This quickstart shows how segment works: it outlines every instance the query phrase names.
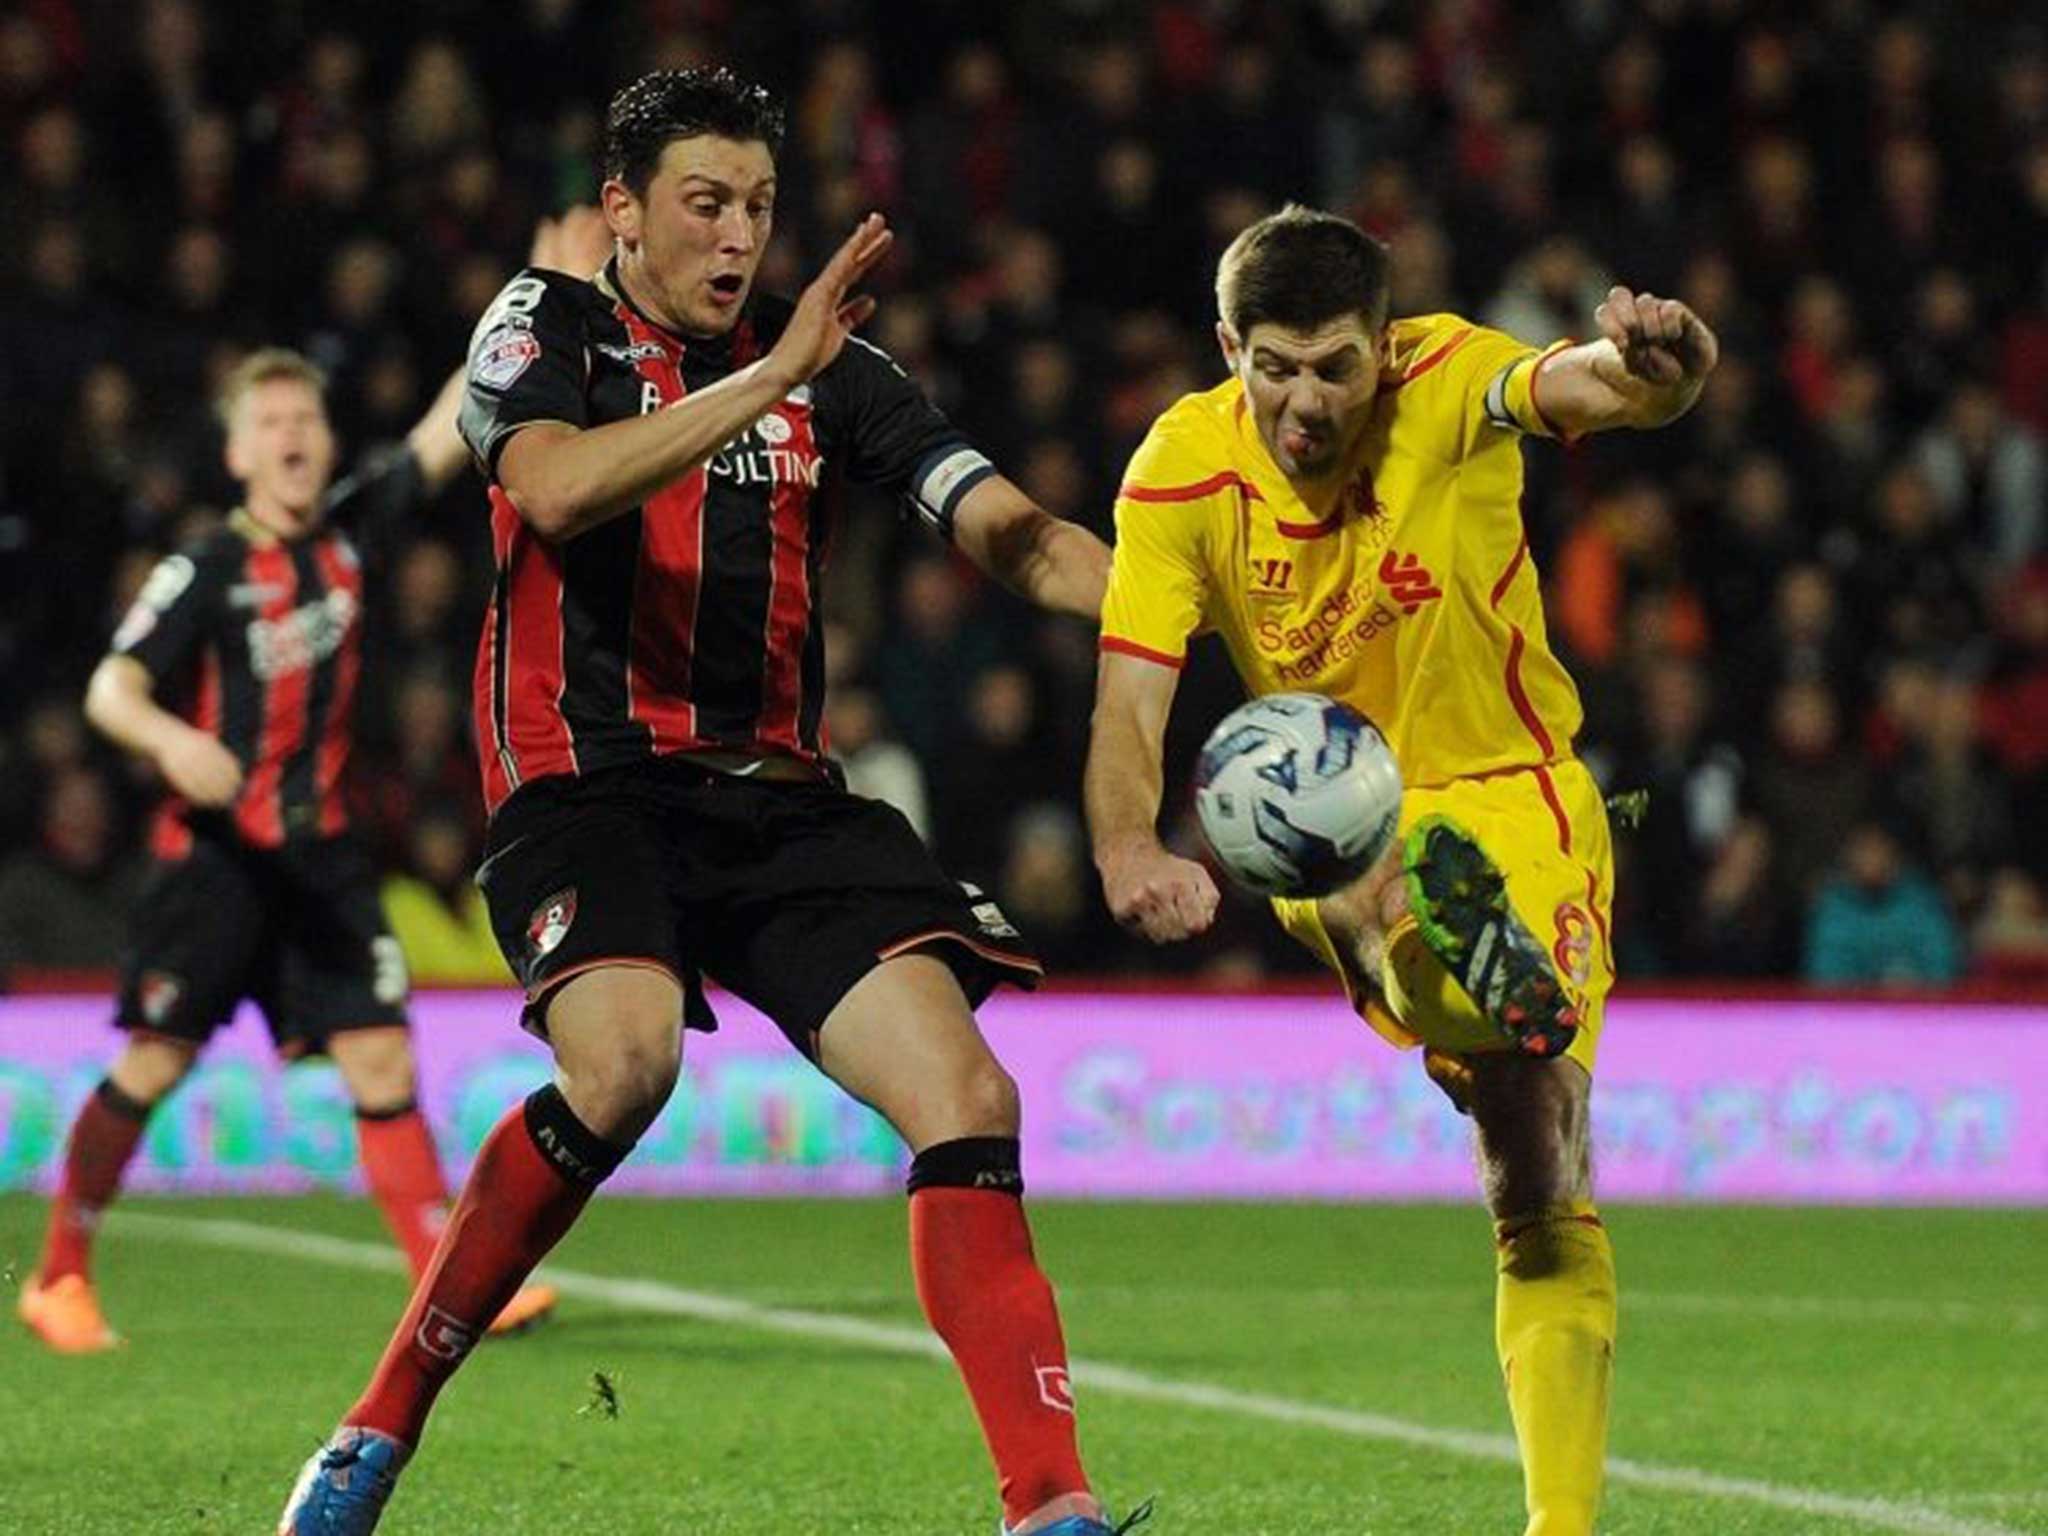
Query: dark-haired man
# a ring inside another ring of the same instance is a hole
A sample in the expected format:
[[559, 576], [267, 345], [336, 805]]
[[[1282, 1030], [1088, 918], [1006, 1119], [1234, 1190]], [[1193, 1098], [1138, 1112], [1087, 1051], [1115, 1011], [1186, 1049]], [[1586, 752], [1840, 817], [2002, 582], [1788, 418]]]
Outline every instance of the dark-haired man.
[[1593, 1205], [1587, 1144], [1590, 1076], [1613, 964], [1607, 932], [1612, 876], [1606, 817], [1595, 783], [1569, 751], [1581, 715], [1573, 683], [1547, 647], [1538, 585], [1522, 526], [1520, 438], [1663, 426], [1691, 407], [1718, 355], [1714, 336], [1683, 304], [1614, 288], [1598, 312], [1602, 340], [1539, 350], [1449, 314], [1389, 321], [1386, 250], [1345, 219], [1292, 206], [1245, 229], [1218, 265], [1219, 338], [1231, 378], [1168, 409], [1138, 448], [1117, 499], [1115, 562], [1105, 608], [1086, 792], [1096, 859], [1113, 914], [1157, 943], [1181, 940], [1210, 926], [1218, 894], [1205, 868], [1165, 850], [1158, 836], [1162, 738], [1190, 635], [1215, 628], [1250, 692], [1317, 691], [1355, 706], [1387, 734], [1406, 784], [1398, 845], [1356, 885], [1323, 900], [1276, 900], [1281, 923], [1341, 976], [1355, 1008], [1394, 1045], [1423, 1045], [1429, 1072], [1474, 1119], [1499, 1246], [1497, 1342], [1523, 1459], [1531, 1536], [1589, 1534], [1601, 1485], [1616, 1305], [1611, 1250]]
[[372, 1529], [446, 1382], [493, 1311], [560, 1238], [659, 1111], [677, 1079], [683, 1027], [712, 1027], [699, 982], [706, 975], [760, 1008], [831, 1078], [885, 1115], [909, 1143], [911, 1247], [919, 1297], [962, 1372], [997, 1466], [1007, 1531], [1045, 1536], [1108, 1536], [1080, 1463], [1059, 1318], [1023, 1217], [1016, 1089], [981, 1039], [970, 1007], [1002, 980], [1031, 984], [1039, 968], [994, 902], [943, 877], [898, 812], [845, 792], [825, 754], [820, 583], [827, 527], [817, 487], [828, 470], [896, 489], [982, 568], [1039, 602], [1094, 619], [1109, 565], [1101, 541], [1044, 513], [999, 475], [886, 356], [851, 335], [873, 306], [849, 292], [890, 245], [881, 219], [865, 219], [795, 304], [751, 292], [773, 219], [781, 112], [765, 93], [722, 70], [650, 74], [618, 93], [608, 114], [603, 204], [617, 253], [589, 283], [531, 271], [514, 279], [476, 329], [461, 427], [489, 482], [498, 574], [476, 672], [476, 718], [492, 825], [482, 880], [503, 949], [527, 988], [526, 1027], [551, 1045], [559, 1072], [486, 1140], [436, 1258], [364, 1394], [294, 1488], [280, 1530], [350, 1536]]

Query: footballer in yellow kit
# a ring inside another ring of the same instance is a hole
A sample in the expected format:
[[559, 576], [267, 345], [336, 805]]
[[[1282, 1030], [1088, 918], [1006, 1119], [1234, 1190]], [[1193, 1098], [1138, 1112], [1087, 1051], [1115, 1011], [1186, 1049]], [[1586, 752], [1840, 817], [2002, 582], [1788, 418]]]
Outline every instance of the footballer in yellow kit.
[[1529, 1536], [1591, 1533], [1601, 1485], [1615, 1315], [1612, 1252], [1591, 1197], [1589, 1086], [1613, 964], [1608, 928], [1613, 868], [1602, 796], [1570, 748], [1582, 716], [1573, 683], [1550, 649], [1521, 513], [1522, 439], [1666, 424], [1692, 405], [1718, 354], [1713, 335], [1683, 304], [1615, 288], [1596, 314], [1601, 340], [1539, 349], [1451, 314], [1388, 321], [1386, 250], [1346, 220], [1294, 206], [1247, 228], [1218, 266], [1219, 336], [1231, 378], [1179, 401], [1153, 423], [1120, 488], [1086, 788], [1094, 852], [1113, 914], [1157, 943], [1188, 938], [1210, 925], [1218, 896], [1205, 868], [1165, 850], [1157, 835], [1163, 732], [1190, 638], [1214, 631], [1250, 693], [1313, 692], [1351, 704], [1385, 733], [1404, 777], [1401, 835], [1382, 862], [1346, 891], [1273, 903], [1283, 925], [1338, 973], [1360, 1014], [1395, 1045], [1424, 1045], [1431, 1073], [1474, 1120], [1498, 1243], [1497, 1344], [1524, 1463]]

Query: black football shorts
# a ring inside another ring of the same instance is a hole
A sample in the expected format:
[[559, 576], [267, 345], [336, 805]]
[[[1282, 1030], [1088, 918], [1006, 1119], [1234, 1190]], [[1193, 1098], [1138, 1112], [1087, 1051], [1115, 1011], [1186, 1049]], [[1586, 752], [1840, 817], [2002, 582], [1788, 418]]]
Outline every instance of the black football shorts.
[[375, 870], [363, 848], [347, 837], [263, 851], [200, 835], [183, 857], [154, 865], [140, 894], [124, 963], [116, 1023], [121, 1028], [203, 1044], [246, 997], [259, 1003], [279, 1052], [288, 1058], [320, 1052], [329, 1036], [352, 1029], [405, 1025], [408, 982], [404, 958], [382, 915]]
[[826, 784], [760, 780], [717, 772], [673, 756], [572, 777], [548, 778], [522, 787], [495, 817], [480, 879], [500, 946], [527, 993], [524, 1026], [542, 1037], [551, 994], [575, 974], [605, 965], [640, 964], [667, 971], [685, 988], [689, 1026], [716, 1028], [698, 981], [706, 976], [770, 1016], [799, 1050], [816, 1060], [818, 1031], [834, 1007], [871, 968], [898, 954], [925, 949], [948, 964], [975, 1005], [1001, 981], [1034, 986], [1043, 969], [991, 898], [944, 875], [907, 821], [894, 808]]

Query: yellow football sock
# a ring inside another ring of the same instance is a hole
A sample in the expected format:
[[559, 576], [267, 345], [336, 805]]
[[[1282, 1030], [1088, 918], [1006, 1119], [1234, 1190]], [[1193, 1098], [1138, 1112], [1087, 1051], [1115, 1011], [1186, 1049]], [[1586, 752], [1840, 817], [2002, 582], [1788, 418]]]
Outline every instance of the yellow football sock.
[[1498, 1222], [1497, 1344], [1525, 1473], [1529, 1536], [1590, 1536], [1602, 1486], [1617, 1312], [1614, 1262], [1608, 1235], [1590, 1202], [1573, 1202], [1527, 1218]]

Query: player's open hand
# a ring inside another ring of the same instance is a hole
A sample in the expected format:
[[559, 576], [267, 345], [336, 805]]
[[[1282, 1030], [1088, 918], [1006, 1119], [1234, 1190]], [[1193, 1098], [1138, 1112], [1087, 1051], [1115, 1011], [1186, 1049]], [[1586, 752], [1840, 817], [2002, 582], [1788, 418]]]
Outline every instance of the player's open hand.
[[1604, 336], [1615, 345], [1629, 376], [1657, 387], [1699, 385], [1718, 361], [1718, 343], [1708, 326], [1682, 301], [1632, 291], [1617, 284], [1595, 311], [1595, 318]]
[[894, 238], [881, 214], [871, 214], [860, 223], [801, 296], [780, 339], [770, 353], [770, 362], [782, 370], [793, 386], [807, 381], [837, 358], [848, 336], [872, 315], [876, 301], [870, 296], [848, 296], [888, 250]]
[[614, 237], [601, 209], [588, 204], [569, 207], [557, 218], [543, 218], [536, 227], [526, 263], [531, 267], [552, 270], [587, 279], [600, 270], [613, 253]]
[[194, 727], [179, 731], [158, 754], [157, 765], [172, 789], [194, 806], [214, 808], [230, 805], [239, 793], [243, 777], [239, 762], [218, 738]]
[[1212, 925], [1219, 902], [1218, 890], [1206, 867], [1194, 861], [1180, 858], [1156, 844], [1117, 855], [1105, 862], [1102, 873], [1106, 900], [1115, 919], [1125, 927], [1140, 933], [1157, 945], [1176, 942], [1205, 931]]

